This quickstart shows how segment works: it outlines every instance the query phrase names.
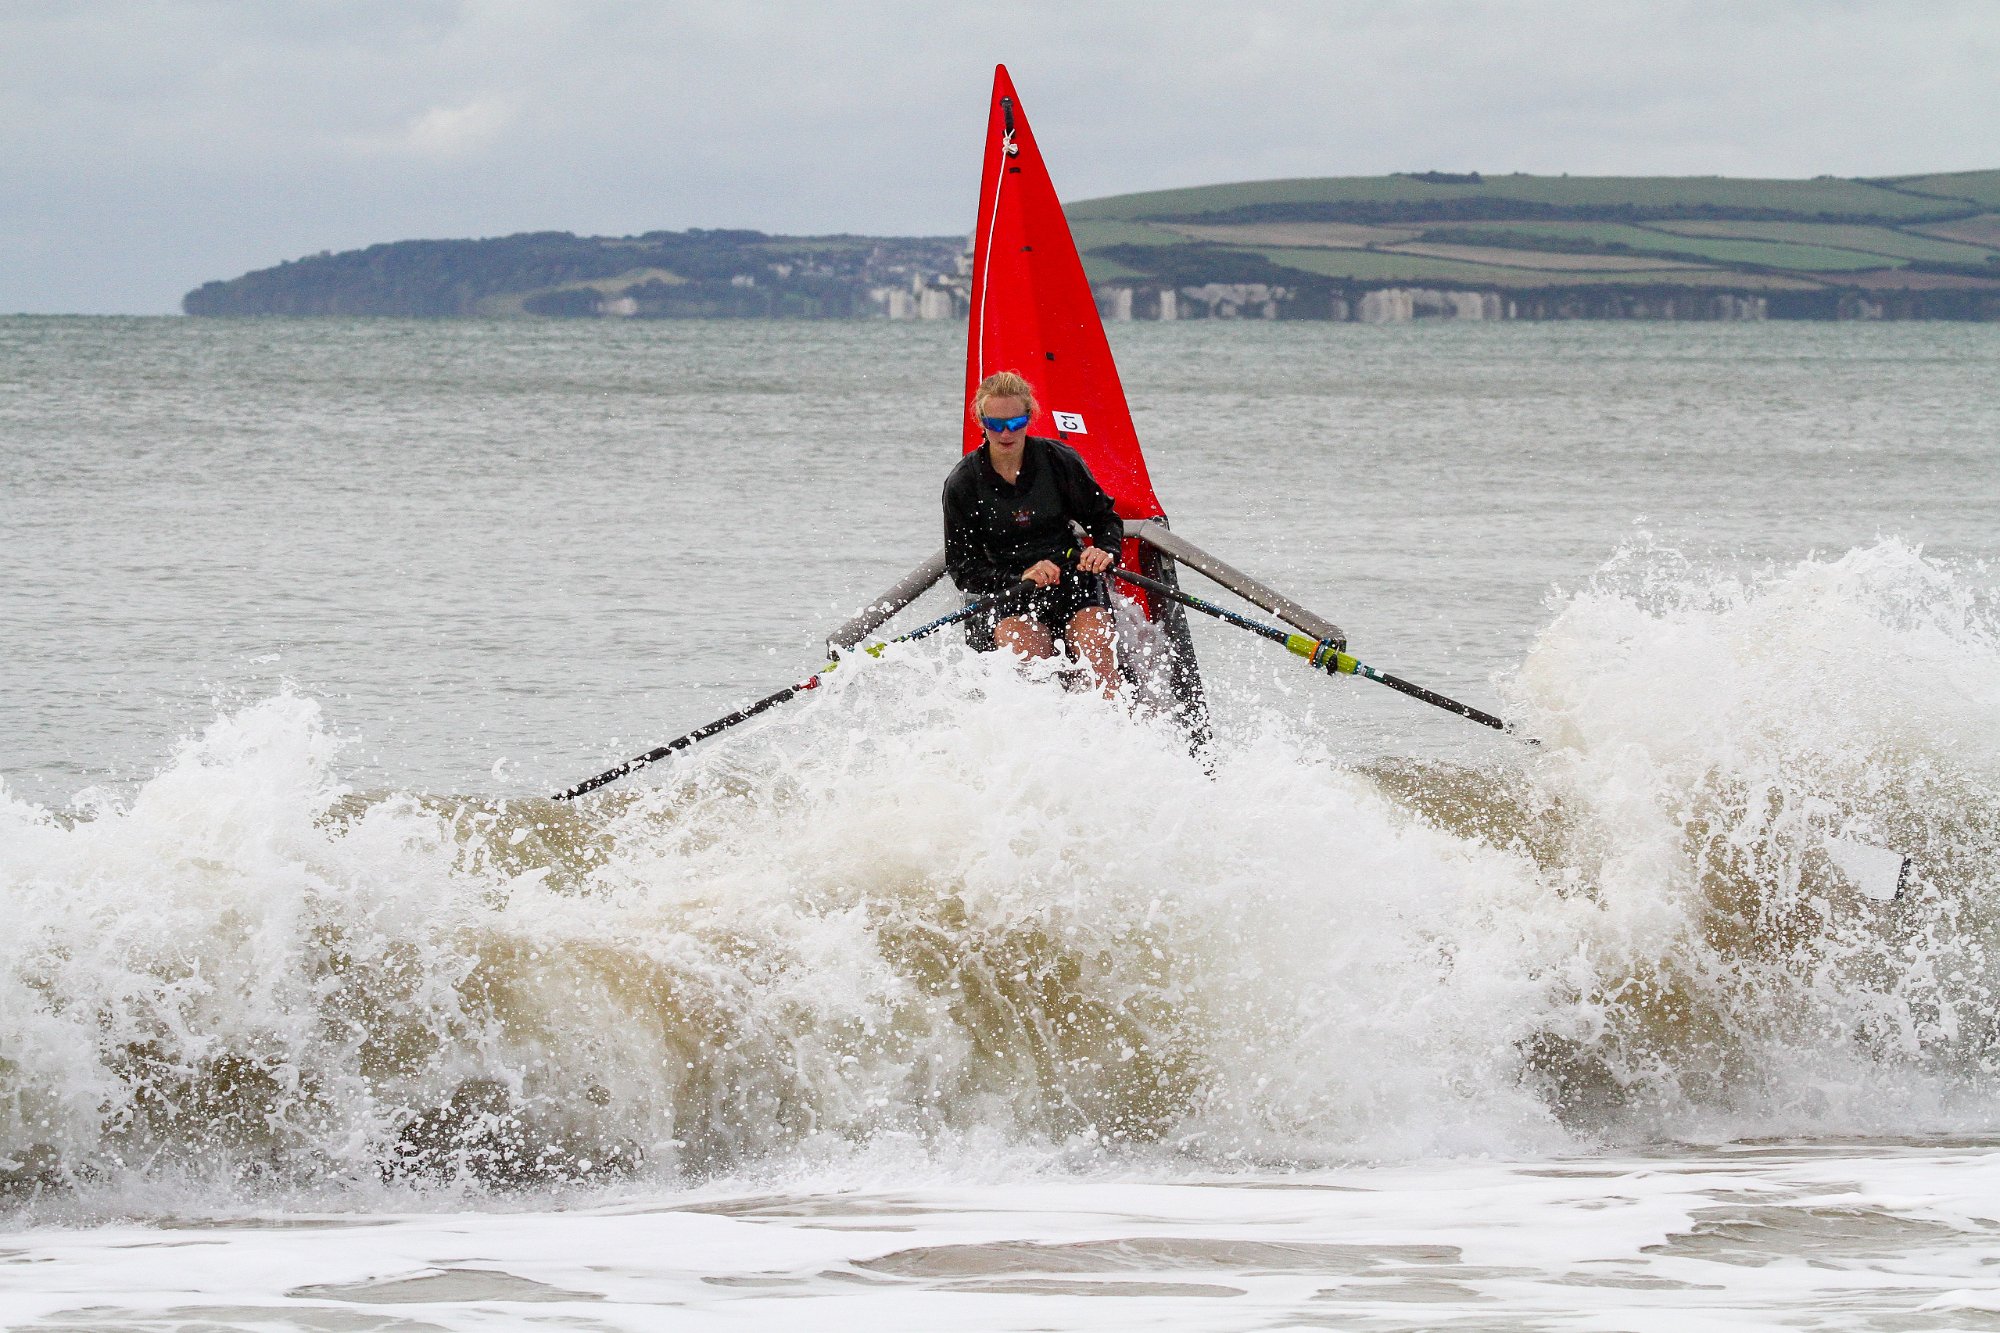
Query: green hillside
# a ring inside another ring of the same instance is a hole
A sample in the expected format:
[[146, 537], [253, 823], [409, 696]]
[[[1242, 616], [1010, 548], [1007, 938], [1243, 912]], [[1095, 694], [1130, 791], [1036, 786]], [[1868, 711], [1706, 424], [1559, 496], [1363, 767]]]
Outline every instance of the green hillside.
[[[186, 314], [212, 316], [572, 317], [711, 318], [721, 317], [862, 318], [920, 302], [923, 291], [960, 264], [961, 238], [785, 237], [750, 231], [693, 230], [626, 237], [581, 237], [565, 232], [528, 233], [480, 240], [411, 240], [310, 257], [200, 286], [182, 299]], [[938, 298], [950, 309], [949, 291]]]
[[[1074, 235], [1108, 318], [1404, 318], [1432, 314], [1485, 318], [2000, 318], [2000, 170], [1874, 179], [1767, 180], [1708, 177], [1489, 176], [1433, 172], [1249, 182], [1140, 193], [1079, 202], [1068, 208]], [[752, 231], [691, 231], [597, 238], [553, 232], [478, 240], [405, 241], [303, 259], [199, 287], [182, 302], [188, 314], [539, 317], [953, 318], [968, 307], [963, 237], [772, 236]]]

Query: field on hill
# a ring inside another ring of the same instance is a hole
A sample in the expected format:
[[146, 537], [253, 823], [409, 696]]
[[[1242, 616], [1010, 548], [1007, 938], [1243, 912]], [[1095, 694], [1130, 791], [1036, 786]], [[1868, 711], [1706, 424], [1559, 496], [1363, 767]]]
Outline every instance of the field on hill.
[[1919, 178], [1923, 188], [1904, 188], [1899, 182], [1838, 179], [1774, 180], [1716, 177], [1603, 177], [1406, 173], [1382, 177], [1299, 178], [1148, 192], [1080, 202], [1069, 209], [1075, 217], [1119, 220], [1246, 221], [1270, 219], [1379, 221], [1386, 210], [1405, 210], [1411, 217], [1568, 215], [1595, 212], [1611, 216], [1781, 215], [1802, 220], [1915, 221], [2000, 206], [2000, 171]]
[[[1485, 176], [1431, 172], [1384, 177], [1281, 180], [1143, 193], [1082, 202], [1069, 210], [1087, 269], [1100, 285], [1135, 289], [1137, 309], [1165, 309], [1145, 288], [1176, 289], [1172, 314], [1185, 318], [1188, 286], [1203, 277], [1230, 290], [1211, 298], [1265, 313], [1351, 317], [1371, 288], [1403, 282], [1507, 295], [1503, 311], [1528, 315], [1657, 314], [1705, 317], [1922, 315], [2000, 319], [2000, 171], [1879, 180]], [[1473, 307], [1440, 299], [1438, 311]], [[1713, 300], [1733, 291], [1744, 301]]]

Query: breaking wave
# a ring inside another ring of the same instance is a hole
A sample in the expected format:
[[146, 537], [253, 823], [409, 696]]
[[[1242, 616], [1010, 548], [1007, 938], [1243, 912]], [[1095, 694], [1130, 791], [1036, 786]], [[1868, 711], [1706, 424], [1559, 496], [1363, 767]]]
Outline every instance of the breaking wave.
[[[1528, 1153], [1667, 1135], [1955, 1130], [1998, 1124], [1992, 905], [2000, 838], [2000, 626], [1990, 574], [1888, 543], [1746, 576], [1635, 548], [1565, 599], [1503, 690], [1536, 748], [1484, 764], [1348, 763], [1274, 714], [1220, 739], [1207, 769], [1170, 732], [951, 648], [913, 650], [837, 673], [829, 688], [642, 781], [575, 804], [349, 791], [317, 702], [289, 693], [219, 718], [128, 798], [88, 792], [61, 813], [0, 797], [0, 1187], [13, 1197], [172, 1178], [222, 1190], [584, 1184], [638, 1173], [671, 1180], [887, 1151], [934, 1163], [981, 1151], [1058, 1168], [1144, 1160], [1218, 1168], [1478, 1152]], [[1896, 903], [1859, 894], [1827, 850], [1829, 837], [1909, 850], [1916, 868]]]

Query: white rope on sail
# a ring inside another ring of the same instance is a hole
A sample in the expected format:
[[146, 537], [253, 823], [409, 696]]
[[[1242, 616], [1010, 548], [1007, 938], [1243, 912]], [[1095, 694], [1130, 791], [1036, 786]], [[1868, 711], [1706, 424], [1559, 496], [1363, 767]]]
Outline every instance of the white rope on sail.
[[981, 266], [980, 311], [976, 363], [981, 379], [989, 372], [984, 350], [984, 336], [987, 324], [987, 292], [990, 284], [991, 246], [999, 215], [999, 200], [1008, 173], [1006, 159], [1017, 154], [1013, 132], [1003, 132], [1001, 147], [1001, 160], [996, 171], [995, 191], [989, 215], [989, 227], [980, 249]]

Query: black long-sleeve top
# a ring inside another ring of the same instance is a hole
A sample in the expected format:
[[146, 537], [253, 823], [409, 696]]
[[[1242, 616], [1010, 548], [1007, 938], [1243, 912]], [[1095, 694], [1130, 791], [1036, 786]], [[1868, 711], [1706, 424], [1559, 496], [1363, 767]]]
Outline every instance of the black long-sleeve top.
[[1046, 558], [1066, 567], [1073, 564], [1076, 541], [1069, 522], [1081, 524], [1095, 545], [1118, 554], [1124, 528], [1111, 500], [1076, 451], [1055, 440], [1031, 436], [1026, 439], [1021, 470], [1014, 484], [1003, 481], [993, 467], [985, 444], [965, 455], [947, 476], [943, 493], [946, 566], [958, 588], [969, 593], [985, 593], [1006, 590], [1035, 562]]

